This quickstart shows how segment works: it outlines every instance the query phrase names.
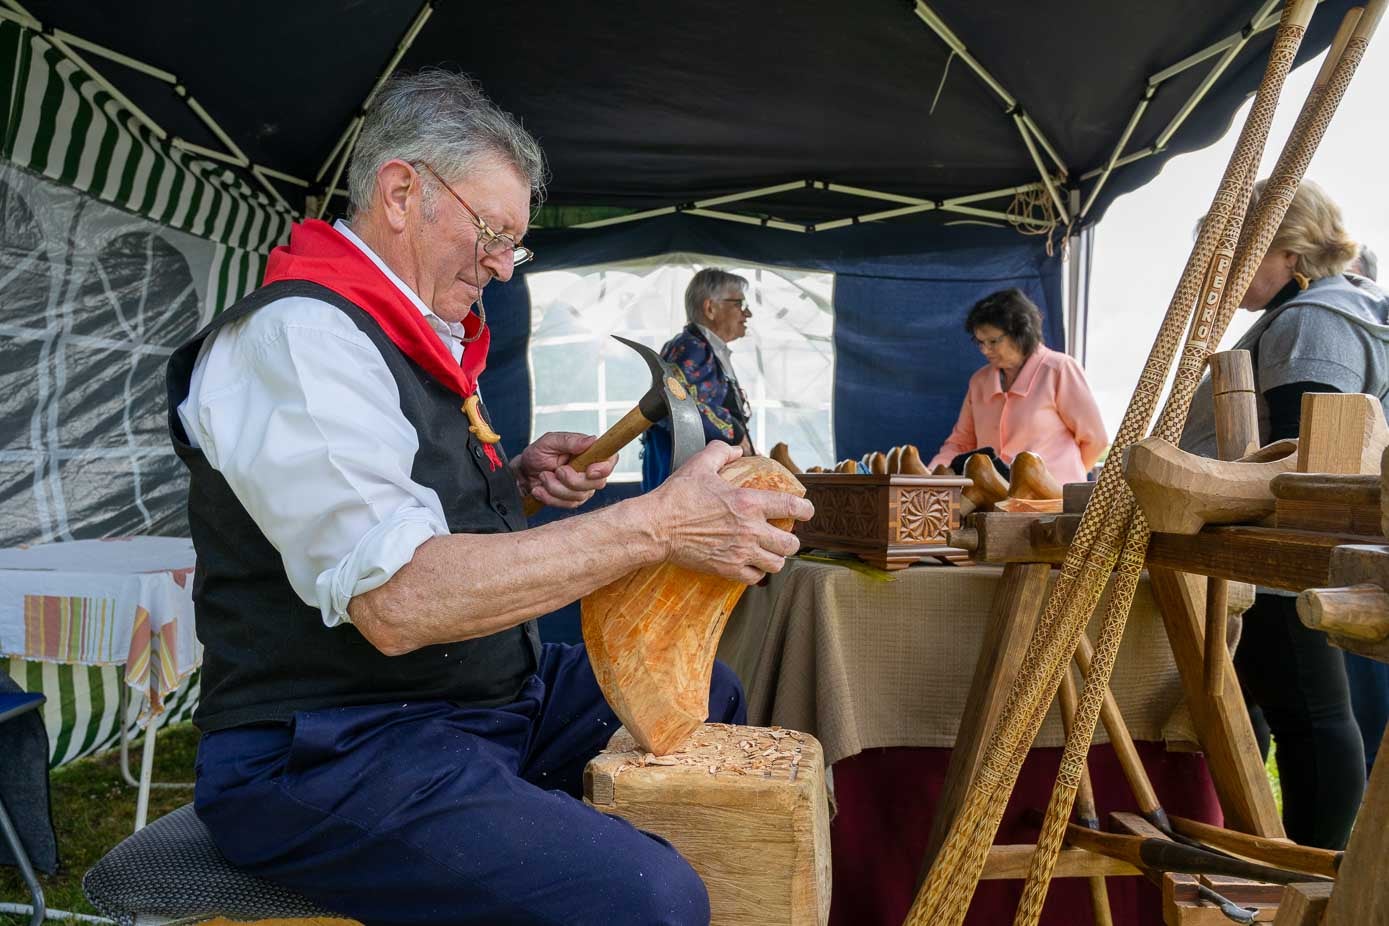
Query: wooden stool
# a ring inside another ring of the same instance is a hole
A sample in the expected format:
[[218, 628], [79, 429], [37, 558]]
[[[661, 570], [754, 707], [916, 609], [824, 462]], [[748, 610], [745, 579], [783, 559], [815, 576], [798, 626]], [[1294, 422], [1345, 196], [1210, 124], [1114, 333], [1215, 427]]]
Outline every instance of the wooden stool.
[[819, 743], [807, 734], [776, 728], [703, 724], [673, 753], [658, 757], [640, 750], [625, 729], [618, 730], [605, 750], [588, 763], [584, 776], [585, 798], [594, 807], [668, 840], [694, 868], [708, 888], [714, 926], [828, 923], [831, 884], [829, 823], [823, 756]]

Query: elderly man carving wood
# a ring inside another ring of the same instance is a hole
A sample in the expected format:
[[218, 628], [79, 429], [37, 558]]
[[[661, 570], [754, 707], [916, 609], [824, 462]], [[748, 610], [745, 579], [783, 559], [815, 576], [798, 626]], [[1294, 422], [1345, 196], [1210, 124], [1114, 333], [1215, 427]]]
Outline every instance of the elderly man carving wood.
[[[666, 561], [751, 582], [779, 568], [798, 542], [767, 519], [811, 516], [810, 504], [785, 494], [734, 489], [716, 473], [740, 451], [721, 443], [703, 449], [657, 493], [527, 531], [522, 500], [576, 508], [606, 483], [613, 459], [576, 471], [566, 463], [594, 441], [578, 434], [547, 434], [508, 461], [476, 392], [489, 341], [481, 290], [531, 256], [522, 242], [544, 169], [538, 144], [464, 77], [435, 71], [393, 81], [381, 90], [362, 128], [349, 176], [352, 216], [346, 223], [305, 222], [271, 255], [265, 286], [225, 312], [170, 359], [171, 437], [191, 472], [189, 520], [199, 559], [194, 601], [205, 654], [196, 799], [198, 812], [231, 862], [365, 923], [701, 923], [709, 917], [703, 884], [669, 845], [580, 803], [582, 769], [616, 728], [581, 647], [540, 646], [532, 619], [645, 565]], [[741, 692], [722, 666], [711, 685], [711, 721], [742, 722]]]

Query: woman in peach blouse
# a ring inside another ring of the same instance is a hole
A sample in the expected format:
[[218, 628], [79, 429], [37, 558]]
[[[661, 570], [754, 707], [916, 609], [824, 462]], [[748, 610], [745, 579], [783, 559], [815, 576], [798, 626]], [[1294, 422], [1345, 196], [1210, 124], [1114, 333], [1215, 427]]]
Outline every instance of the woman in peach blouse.
[[1043, 345], [1041, 311], [1017, 288], [996, 292], [972, 306], [964, 326], [989, 363], [971, 376], [958, 420], [948, 439], [928, 465], [949, 464], [957, 456], [982, 448], [993, 448], [1001, 461], [1009, 465], [1017, 454], [1026, 450], [1039, 454], [1058, 483], [1084, 481], [1109, 441], [1101, 417], [1080, 365], [1071, 357]]

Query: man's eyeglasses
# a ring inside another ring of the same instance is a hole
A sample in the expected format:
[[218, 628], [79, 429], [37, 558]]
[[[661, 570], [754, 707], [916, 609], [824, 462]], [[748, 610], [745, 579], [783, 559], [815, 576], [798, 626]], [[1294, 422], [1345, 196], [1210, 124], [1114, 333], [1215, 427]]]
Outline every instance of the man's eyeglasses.
[[510, 252], [514, 266], [519, 266], [533, 259], [535, 255], [533, 250], [517, 243], [511, 236], [493, 231], [471, 206], [426, 162], [419, 162], [459, 203], [466, 210], [479, 232], [479, 241], [485, 254], [496, 256]]
[[720, 303], [736, 305], [739, 310], [746, 310], [748, 307], [748, 301], [744, 298], [740, 298], [736, 299], [723, 299], [715, 300]]

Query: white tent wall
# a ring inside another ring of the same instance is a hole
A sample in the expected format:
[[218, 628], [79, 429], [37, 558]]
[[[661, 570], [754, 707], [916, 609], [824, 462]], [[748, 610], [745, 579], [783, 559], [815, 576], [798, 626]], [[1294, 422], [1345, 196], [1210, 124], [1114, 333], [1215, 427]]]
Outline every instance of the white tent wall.
[[[287, 239], [291, 215], [218, 164], [173, 147], [105, 89], [104, 82], [40, 33], [0, 19], [0, 546], [132, 534], [185, 534], [186, 476], [166, 437], [164, 366], [171, 351], [216, 313], [259, 285], [269, 248]], [[44, 715], [53, 767], [114, 746], [122, 726], [134, 731], [137, 703], [120, 716], [124, 673], [120, 666], [40, 663], [0, 654], [0, 666], [24, 688], [49, 695]], [[196, 674], [167, 701], [160, 725], [187, 719], [199, 698]]]

